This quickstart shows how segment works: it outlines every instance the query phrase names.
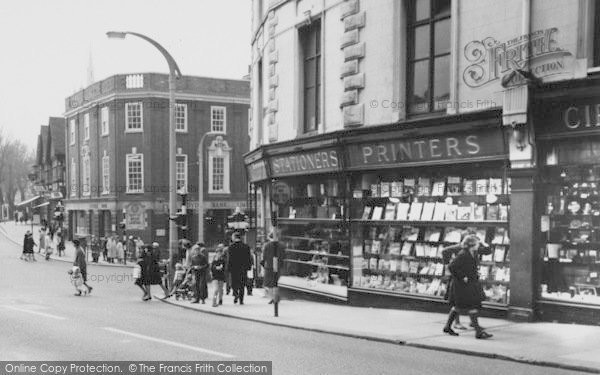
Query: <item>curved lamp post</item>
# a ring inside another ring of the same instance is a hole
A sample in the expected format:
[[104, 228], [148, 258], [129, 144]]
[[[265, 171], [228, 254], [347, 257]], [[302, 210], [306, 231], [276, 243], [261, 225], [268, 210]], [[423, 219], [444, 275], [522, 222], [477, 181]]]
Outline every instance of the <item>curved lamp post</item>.
[[176, 204], [177, 200], [176, 183], [176, 142], [175, 119], [175, 98], [176, 80], [182, 76], [177, 64], [173, 58], [164, 47], [152, 39], [144, 35], [133, 32], [124, 32], [110, 31], [106, 33], [109, 38], [123, 39], [128, 35], [136, 36], [148, 42], [158, 49], [167, 61], [169, 68], [169, 164], [169, 252], [169, 264], [171, 275], [174, 268], [174, 255], [178, 245], [177, 240], [177, 229], [175, 221], [172, 219], [177, 211]]

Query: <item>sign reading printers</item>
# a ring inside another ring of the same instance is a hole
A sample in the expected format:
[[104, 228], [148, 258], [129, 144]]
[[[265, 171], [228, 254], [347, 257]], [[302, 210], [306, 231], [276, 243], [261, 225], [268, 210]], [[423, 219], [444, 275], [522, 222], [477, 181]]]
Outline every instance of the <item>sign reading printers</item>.
[[497, 160], [505, 157], [505, 151], [503, 137], [500, 130], [474, 131], [467, 134], [423, 137], [410, 139], [405, 138], [375, 142], [363, 144], [348, 145], [349, 169], [362, 169], [376, 167], [388, 167], [438, 163], [445, 161]]
[[504, 42], [498, 41], [492, 37], [472, 41], [465, 46], [464, 55], [469, 64], [463, 72], [463, 80], [469, 87], [476, 88], [498, 80], [511, 70], [524, 69], [529, 62], [529, 70], [536, 78], [542, 78], [554, 75], [568, 73], [572, 74], [572, 67], [573, 57], [571, 53], [560, 48], [557, 39], [559, 32], [559, 28], [548, 28], [517, 37]]

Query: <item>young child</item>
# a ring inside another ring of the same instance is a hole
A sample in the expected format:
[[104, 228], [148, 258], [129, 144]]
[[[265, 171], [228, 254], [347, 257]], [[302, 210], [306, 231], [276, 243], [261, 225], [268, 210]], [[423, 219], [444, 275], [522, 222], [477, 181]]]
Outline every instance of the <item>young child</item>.
[[213, 281], [214, 292], [213, 301], [213, 307], [217, 307], [218, 305], [222, 305], [223, 293], [223, 289], [225, 281], [225, 268], [226, 260], [223, 251], [223, 247], [219, 246], [216, 250], [216, 254], [214, 259], [211, 265], [211, 270]]
[[175, 273], [173, 283], [171, 290], [168, 295], [169, 297], [174, 294], [174, 293], [184, 282], [186, 272], [182, 264], [178, 262], [175, 266]]
[[70, 276], [71, 280], [71, 282], [77, 291], [77, 293], [75, 293], [75, 296], [79, 296], [83, 295], [87, 295], [87, 289], [83, 287], [84, 285], [83, 278], [80, 270], [78, 266], [74, 266], [67, 272]]

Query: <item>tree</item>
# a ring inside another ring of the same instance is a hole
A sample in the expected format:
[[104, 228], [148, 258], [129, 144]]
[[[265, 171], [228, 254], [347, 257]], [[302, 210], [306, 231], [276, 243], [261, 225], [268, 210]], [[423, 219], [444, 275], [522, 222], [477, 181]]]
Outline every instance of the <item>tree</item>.
[[28, 174], [35, 162], [33, 152], [21, 140], [12, 140], [4, 136], [0, 129], [0, 192], [2, 203], [9, 203], [9, 213], [14, 212], [14, 200], [17, 193], [20, 193], [21, 200], [25, 200], [25, 195], [28, 182]]

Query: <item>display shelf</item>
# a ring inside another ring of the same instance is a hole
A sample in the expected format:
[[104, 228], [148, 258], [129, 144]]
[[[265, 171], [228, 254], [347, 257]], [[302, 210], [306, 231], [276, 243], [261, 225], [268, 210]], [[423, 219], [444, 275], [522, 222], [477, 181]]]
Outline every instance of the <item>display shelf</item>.
[[[396, 220], [372, 220], [352, 219], [350, 222], [365, 225], [400, 225], [405, 226], [409, 225], [420, 226], [455, 226], [459, 225], [468, 226], [489, 227], [508, 226], [508, 221], [490, 221], [492, 220], [476, 221], [457, 220], [449, 221], [425, 221], [421, 220], [417, 221], [405, 220], [400, 221]], [[425, 242], [423, 241], [414, 241], [417, 242]]]
[[322, 263], [309, 261], [304, 261], [292, 259], [284, 259], [284, 262], [296, 263], [301, 264], [305, 264], [315, 266], [323, 266], [329, 268], [343, 270], [349, 270], [349, 267], [342, 266], [336, 265], [330, 265]]
[[287, 276], [283, 275], [279, 278], [278, 285], [281, 287], [325, 296], [327, 297], [339, 299], [345, 301], [347, 297], [347, 292], [348, 288], [346, 286], [320, 283], [314, 282], [305, 278], [296, 276]]
[[288, 248], [284, 250], [287, 252], [291, 252], [304, 254], [317, 255], [321, 256], [334, 257], [346, 259], [349, 259], [350, 257], [346, 255], [342, 255], [330, 253], [318, 252], [308, 250], [304, 250], [292, 249]]

